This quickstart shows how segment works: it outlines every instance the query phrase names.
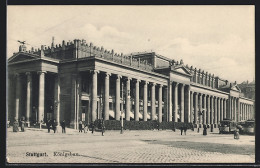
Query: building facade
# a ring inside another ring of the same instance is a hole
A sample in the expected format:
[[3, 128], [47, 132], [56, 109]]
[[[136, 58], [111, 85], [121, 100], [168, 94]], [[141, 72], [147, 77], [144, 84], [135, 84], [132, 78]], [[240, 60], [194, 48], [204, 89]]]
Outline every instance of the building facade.
[[245, 81], [240, 84], [238, 84], [238, 85], [241, 90], [241, 92], [242, 96], [247, 98], [255, 100], [255, 80], [253, 80], [253, 81], [249, 83], [247, 80], [245, 83]]
[[218, 123], [225, 118], [239, 121], [243, 120], [254, 119], [254, 101], [250, 99], [240, 96], [240, 90], [238, 86], [202, 70], [184, 64], [182, 60], [179, 62], [157, 54], [153, 52], [147, 53], [138, 53], [127, 55], [119, 54], [95, 46], [91, 43], [87, 44], [85, 40], [75, 40], [72, 42], [64, 43], [54, 46], [53, 42], [50, 47], [41, 46], [41, 49], [32, 49], [28, 52], [25, 45], [21, 45], [18, 52], [8, 59], [8, 120], [12, 122], [15, 118], [19, 119], [24, 116], [28, 124], [44, 122], [49, 119], [55, 119], [59, 123], [64, 119], [72, 128], [77, 128], [78, 121], [89, 122], [102, 118], [105, 120], [120, 120], [121, 115], [127, 120], [141, 121], [156, 120], [160, 122], [181, 122], [192, 123], [198, 126], [205, 124], [209, 124], [217, 127]]

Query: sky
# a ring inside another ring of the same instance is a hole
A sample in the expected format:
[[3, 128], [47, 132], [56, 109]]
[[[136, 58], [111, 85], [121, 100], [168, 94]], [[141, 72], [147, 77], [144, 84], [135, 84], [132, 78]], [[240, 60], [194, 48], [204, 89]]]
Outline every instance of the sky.
[[61, 44], [63, 39], [67, 42], [76, 39], [85, 39], [87, 43], [92, 42], [95, 46], [102, 47], [108, 50], [114, 49], [115, 53], [121, 53], [128, 54], [132, 52], [148, 52], [152, 51], [169, 58], [179, 61], [183, 59], [184, 64], [192, 65], [197, 68], [231, 82], [236, 82], [240, 83], [247, 80], [252, 81], [255, 75], [255, 9], [253, 5], [221, 6], [195, 6], [182, 5], [173, 6], [171, 5], [151, 6], [69, 6], [32, 6], [7, 6], [7, 58], [11, 57], [14, 52], [18, 52], [19, 44], [16, 40], [26, 41], [28, 51], [31, 47], [38, 48], [42, 45], [50, 46], [53, 36], [55, 44]]

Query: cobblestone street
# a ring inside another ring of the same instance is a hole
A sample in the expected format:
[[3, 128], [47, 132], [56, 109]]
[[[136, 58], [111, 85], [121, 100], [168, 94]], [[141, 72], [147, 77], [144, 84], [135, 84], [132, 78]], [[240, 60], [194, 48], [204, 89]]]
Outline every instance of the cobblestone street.
[[[218, 132], [210, 133], [206, 136], [202, 136], [202, 131], [199, 133], [188, 130], [186, 135], [181, 136], [179, 129], [175, 132], [170, 130], [136, 131], [131, 131], [127, 130], [122, 134], [118, 131], [106, 131], [105, 136], [101, 136], [101, 132], [90, 133], [78, 133], [77, 130], [67, 129], [67, 134], [57, 133], [47, 133], [46, 129], [27, 128], [25, 132], [12, 133], [12, 128], [8, 128], [7, 133], [7, 160], [11, 163], [253, 163], [255, 159], [255, 136], [241, 135], [239, 140], [235, 140], [232, 134], [218, 134]], [[54, 152], [61, 153], [76, 153], [80, 156], [66, 156], [62, 155], [54, 156]], [[45, 153], [46, 152], [47, 156], [27, 156], [27, 153]]]

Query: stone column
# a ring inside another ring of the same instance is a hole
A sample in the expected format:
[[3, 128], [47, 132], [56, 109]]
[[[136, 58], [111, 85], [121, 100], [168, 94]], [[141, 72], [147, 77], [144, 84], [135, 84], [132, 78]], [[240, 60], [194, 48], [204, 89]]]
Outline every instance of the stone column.
[[200, 92], [199, 101], [199, 113], [200, 111], [199, 119], [199, 124], [201, 128], [202, 120], [202, 114], [201, 116], [202, 112], [202, 95]]
[[21, 91], [21, 78], [20, 74], [17, 73], [16, 76], [16, 106], [15, 117], [17, 121], [21, 118], [19, 118], [20, 116], [20, 107]]
[[219, 124], [220, 120], [220, 98], [217, 98], [218, 103], [217, 110], [217, 124]]
[[45, 108], [44, 110], [45, 100], [45, 73], [47, 72], [40, 71], [39, 73], [38, 71], [39, 77], [39, 99], [38, 114], [38, 122], [39, 122], [43, 121], [44, 117], [44, 112]]
[[104, 93], [105, 91], [104, 98], [104, 120], [109, 120], [109, 85], [110, 75], [112, 74], [106, 73], [105, 76], [105, 86]]
[[233, 114], [234, 116], [233, 109], [233, 97], [231, 97], [230, 102], [231, 109], [230, 107], [231, 111], [230, 112], [230, 119], [234, 120], [232, 119], [234, 119]]
[[130, 80], [132, 80], [128, 77], [127, 76], [126, 83], [126, 94], [127, 92], [126, 97], [126, 121], [130, 121]]
[[248, 120], [248, 104], [246, 104], [246, 120]]
[[77, 77], [76, 87], [77, 85], [76, 89], [78, 89], [74, 92], [76, 92], [76, 100], [77, 98], [76, 107], [77, 105], [76, 111], [77, 109], [76, 114], [76, 129], [78, 129], [79, 123], [79, 121], [82, 121], [82, 116], [81, 101], [81, 97], [80, 99], [81, 94], [82, 90], [81, 92], [82, 84], [81, 75], [79, 74], [75, 76]]
[[233, 101], [234, 105], [234, 117], [233, 115], [234, 121], [237, 121], [237, 112], [236, 108], [237, 110], [236, 105], [237, 98], [234, 97]]
[[[120, 97], [120, 84], [121, 76], [119, 75], [117, 75], [116, 82], [116, 111], [115, 118], [116, 120], [120, 120], [121, 113], [120, 112], [120, 102], [121, 104]], [[123, 97], [122, 98], [123, 100]]]
[[190, 117], [191, 119], [190, 115], [191, 117], [190, 103], [191, 105], [190, 98], [190, 86], [187, 86], [186, 99], [187, 100], [185, 104], [187, 105], [185, 105], [187, 112], [187, 116], [185, 118], [187, 117], [187, 119], [188, 120], [184, 121], [190, 123], [191, 122]]
[[197, 126], [198, 122], [198, 93], [195, 93], [195, 99], [194, 112], [194, 122]]
[[158, 96], [158, 120], [161, 124], [162, 120], [162, 86], [160, 83], [159, 87]]
[[245, 107], [245, 103], [243, 103], [243, 120], [246, 120], [246, 114]]
[[164, 102], [164, 109], [163, 113], [164, 117], [162, 118], [165, 120], [162, 120], [167, 122], [167, 117], [168, 119], [167, 115], [168, 117], [168, 103], [167, 105], [168, 101], [167, 103], [168, 99], [168, 91], [167, 87], [164, 87], [164, 92], [163, 96]]
[[203, 100], [204, 104], [203, 119], [203, 124], [206, 124], [206, 119], [207, 121], [206, 116], [207, 111], [206, 108], [206, 95], [204, 95], [204, 102]]
[[227, 110], [226, 106], [227, 104], [227, 100], [225, 98], [223, 101], [223, 120], [225, 118], [226, 120], [227, 116], [226, 117]]
[[170, 121], [168, 122], [172, 121], [172, 82], [170, 81], [168, 81], [168, 117], [167, 121]]
[[244, 120], [247, 120], [247, 113], [246, 108], [246, 104], [244, 104]]
[[26, 110], [26, 119], [28, 126], [29, 127], [30, 127], [30, 123], [31, 111], [32, 107], [31, 109], [32, 99], [32, 74], [29, 72], [26, 73], [27, 79], [27, 95]]
[[93, 71], [92, 84], [92, 107], [91, 105], [92, 113], [92, 121], [94, 122], [96, 120], [97, 116], [97, 77], [98, 71], [96, 70]]
[[214, 123], [216, 128], [217, 124], [217, 97], [214, 97], [215, 103], [214, 101], [215, 106], [214, 113]]
[[214, 119], [214, 99], [212, 95], [211, 98], [211, 112], [210, 123], [213, 124], [214, 122], [213, 117]]
[[220, 121], [224, 120], [223, 119], [223, 98], [221, 98], [220, 103]]
[[181, 106], [180, 119], [181, 122], [184, 122], [184, 84], [182, 84], [181, 87]]
[[193, 123], [195, 122], [193, 122], [194, 120], [193, 114], [194, 116], [193, 111], [193, 91], [189, 91], [191, 92], [190, 99], [190, 114], [191, 112], [190, 117], [190, 122]]
[[151, 83], [151, 119], [154, 120], [155, 120], [156, 111], [155, 100], [155, 83]]
[[55, 94], [54, 93], [55, 100], [54, 115], [57, 123], [60, 124], [60, 78], [58, 74], [57, 75], [55, 79], [55, 92], [54, 90]]
[[180, 84], [176, 82], [174, 86], [174, 122], [178, 122], [177, 113], [178, 115], [178, 84]]
[[248, 120], [248, 104], [246, 104], [246, 120]]
[[241, 105], [241, 120], [244, 120], [244, 112], [243, 103], [241, 103], [240, 107]]
[[146, 121], [147, 121], [147, 81], [144, 81], [144, 90], [143, 105], [143, 120]]
[[207, 124], [210, 124], [210, 95], [208, 95], [208, 97], [207, 104], [208, 102], [207, 106], [208, 104], [207, 109]]
[[251, 105], [249, 105], [249, 119], [251, 119]]
[[237, 102], [237, 120], [238, 122], [241, 121], [240, 114], [240, 99], [238, 97]]
[[139, 121], [139, 82], [140, 82], [137, 78], [135, 85], [135, 113], [134, 117], [135, 121]]

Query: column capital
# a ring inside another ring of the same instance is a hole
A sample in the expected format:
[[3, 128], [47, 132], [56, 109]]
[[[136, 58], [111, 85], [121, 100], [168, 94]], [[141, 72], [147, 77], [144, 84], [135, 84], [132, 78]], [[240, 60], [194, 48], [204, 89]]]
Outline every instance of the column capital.
[[188, 90], [192, 89], [191, 88], [191, 86], [186, 84]]
[[25, 74], [28, 76], [32, 74], [32, 72], [26, 72]]
[[150, 82], [151, 86], [155, 86], [157, 84], [154, 82]]
[[105, 72], [106, 77], [111, 76], [111, 73], [107, 72]]
[[143, 80], [143, 83], [147, 85], [148, 83], [149, 85], [149, 82], [145, 80]]
[[124, 79], [128, 80], [132, 80], [132, 78], [131, 77], [127, 77]]
[[91, 70], [89, 71], [93, 74], [96, 74], [97, 72], [97, 74], [101, 72], [98, 70]]
[[159, 88], [162, 88], [163, 86], [163, 84], [158, 84]]
[[37, 74], [47, 73], [47, 71], [37, 71]]
[[178, 82], [174, 82], [176, 87], [177, 86], [180, 84]]
[[22, 74], [18, 73], [15, 73], [14, 76], [16, 77], [18, 77]]
[[138, 79], [135, 79], [136, 84], [138, 81], [138, 83], [142, 80]]
[[117, 74], [116, 77], [118, 79], [122, 78], [122, 76]]

